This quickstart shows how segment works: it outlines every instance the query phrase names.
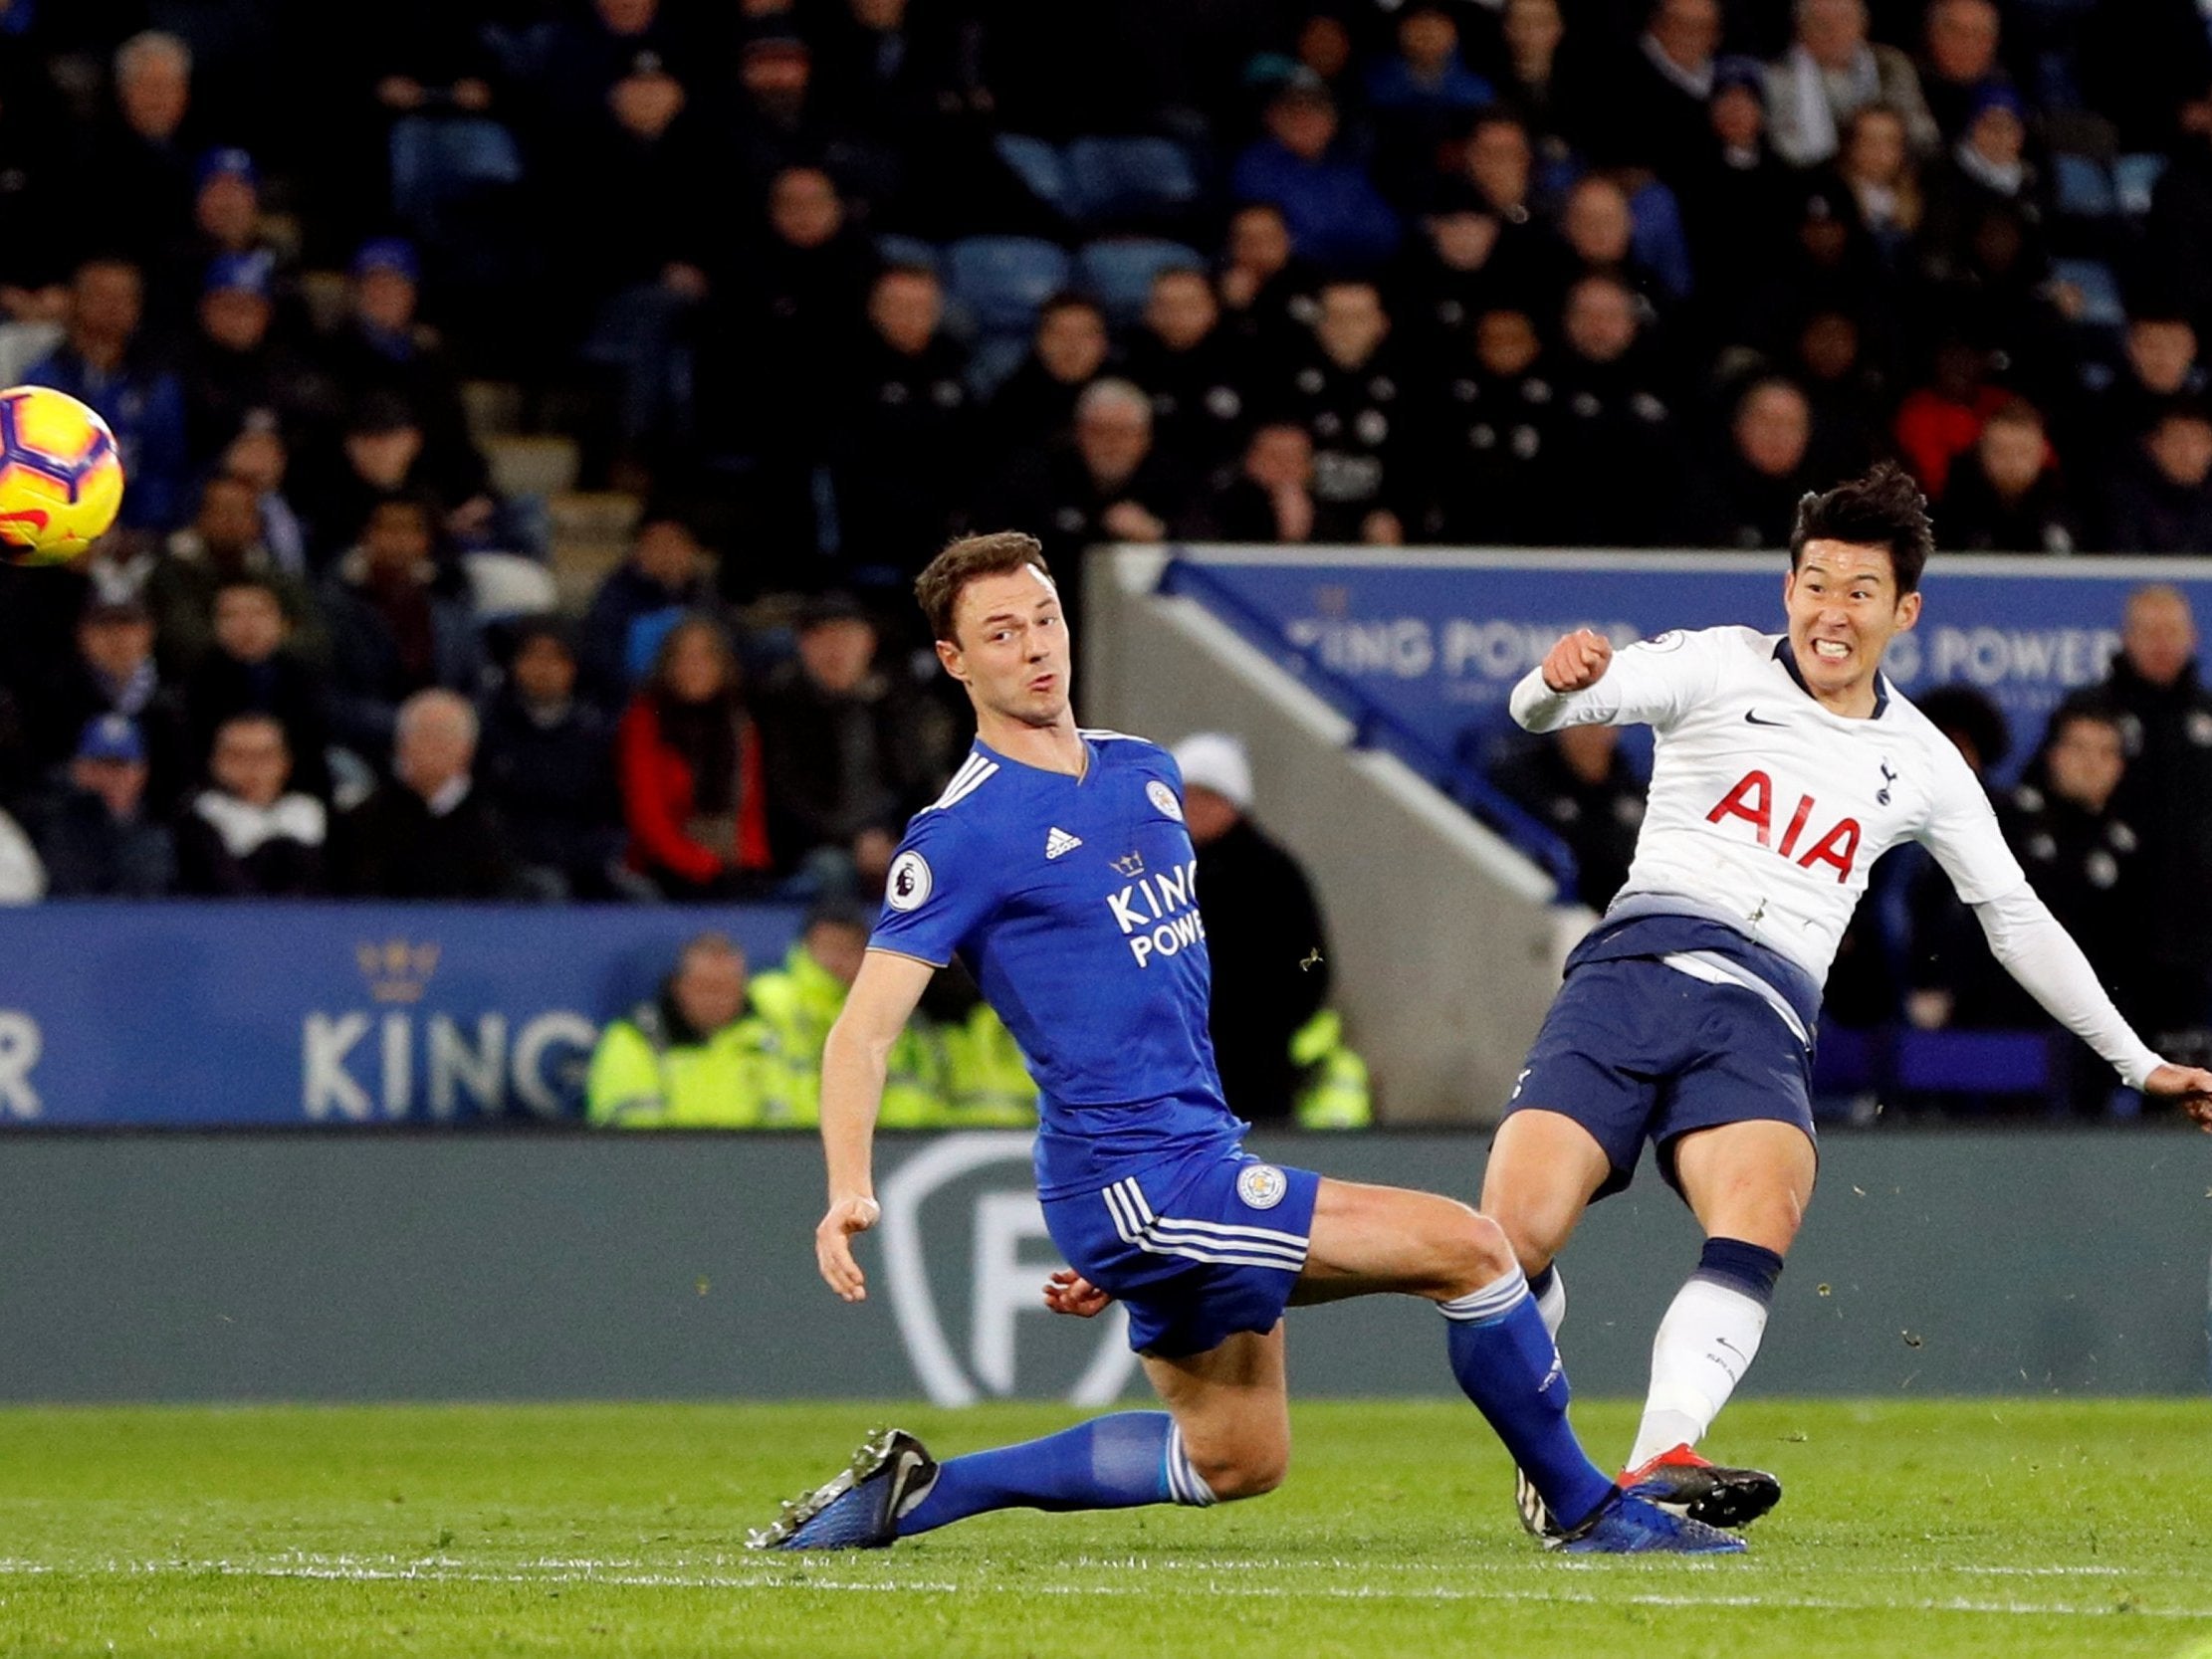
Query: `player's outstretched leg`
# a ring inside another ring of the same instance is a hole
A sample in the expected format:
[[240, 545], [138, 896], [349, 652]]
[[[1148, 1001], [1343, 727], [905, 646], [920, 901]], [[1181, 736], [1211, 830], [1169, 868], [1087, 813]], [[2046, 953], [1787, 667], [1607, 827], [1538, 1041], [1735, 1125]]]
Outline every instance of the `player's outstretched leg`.
[[750, 1548], [799, 1551], [880, 1548], [985, 1511], [1016, 1507], [1053, 1511], [1116, 1509], [1168, 1503], [1211, 1505], [1217, 1497], [1193, 1467], [1173, 1418], [1167, 1412], [1125, 1412], [1094, 1419], [1045, 1438], [938, 1462], [912, 1434], [896, 1429], [875, 1430], [855, 1453], [851, 1465], [823, 1486], [787, 1505], [777, 1521], [750, 1536]]
[[1812, 1190], [1816, 1161], [1811, 1141], [1791, 1124], [1756, 1120], [1686, 1134], [1670, 1147], [1677, 1180], [1708, 1236], [1697, 1267], [1669, 1307], [1655, 1338], [1650, 1391], [1625, 1480], [1665, 1493], [1663, 1501], [1715, 1526], [1742, 1526], [1768, 1512], [1781, 1497], [1780, 1483], [1768, 1472], [1714, 1466], [1694, 1450], [1744, 1375], [1759, 1348], [1776, 1282]]
[[1587, 1457], [1568, 1420], [1569, 1387], [1557, 1350], [1506, 1237], [1494, 1223], [1451, 1198], [1323, 1179], [1315, 1208], [1307, 1267], [1296, 1299], [1311, 1302], [1392, 1290], [1433, 1300], [1447, 1320], [1447, 1349], [1453, 1374], [1563, 1526], [1553, 1545], [1584, 1553], [1732, 1553], [1741, 1543], [1691, 1520], [1668, 1515], [1635, 1491], [1624, 1493]]

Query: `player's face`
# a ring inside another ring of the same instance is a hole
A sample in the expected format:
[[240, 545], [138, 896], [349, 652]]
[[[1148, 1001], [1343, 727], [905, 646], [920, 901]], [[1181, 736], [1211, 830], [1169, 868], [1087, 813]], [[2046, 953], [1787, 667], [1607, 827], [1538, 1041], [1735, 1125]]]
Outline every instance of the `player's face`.
[[1809, 541], [1784, 586], [1789, 637], [1798, 667], [1808, 687], [1825, 703], [1852, 702], [1863, 696], [1871, 707], [1874, 678], [1890, 638], [1914, 625], [1922, 603], [1917, 593], [1899, 595], [1887, 547], [1818, 539]]
[[1071, 650], [1058, 592], [1049, 579], [1029, 565], [1016, 572], [974, 579], [962, 589], [955, 611], [955, 640], [938, 642], [938, 652], [949, 673], [967, 687], [978, 708], [1035, 726], [1055, 726], [1066, 713], [1070, 698]]

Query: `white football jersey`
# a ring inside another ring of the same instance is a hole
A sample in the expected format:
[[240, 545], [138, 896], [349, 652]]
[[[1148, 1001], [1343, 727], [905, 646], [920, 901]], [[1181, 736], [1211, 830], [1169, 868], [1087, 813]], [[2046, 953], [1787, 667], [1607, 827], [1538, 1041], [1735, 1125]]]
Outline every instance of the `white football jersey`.
[[2027, 887], [2025, 873], [2003, 838], [1987, 796], [1951, 742], [1912, 705], [1880, 681], [1874, 718], [1846, 719], [1819, 704], [1798, 680], [1784, 640], [1743, 626], [1664, 634], [1619, 650], [1598, 683], [1578, 693], [1555, 694], [1534, 669], [1514, 689], [1511, 712], [1524, 727], [1542, 731], [1583, 724], [1650, 724], [1657, 736], [1649, 802], [1624, 894], [1678, 895], [1731, 917], [1753, 936], [1802, 964], [1822, 983], [1879, 855], [1908, 838], [1922, 842], [1943, 866], [1964, 902], [1977, 905]]

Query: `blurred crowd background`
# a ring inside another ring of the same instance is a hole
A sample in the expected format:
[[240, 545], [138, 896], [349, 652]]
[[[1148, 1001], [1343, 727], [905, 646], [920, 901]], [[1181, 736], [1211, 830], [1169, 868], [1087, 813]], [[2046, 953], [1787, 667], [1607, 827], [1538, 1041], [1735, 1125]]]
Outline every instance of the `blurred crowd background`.
[[[975, 526], [1032, 529], [1064, 571], [1096, 540], [1780, 547], [1798, 495], [1892, 455], [1924, 483], [1944, 548], [2041, 554], [2212, 553], [2212, 423], [2198, 346], [2212, 311], [2212, 36], [2197, 0], [405, 0], [349, 9], [250, 0], [0, 0], [0, 375], [75, 391], [115, 426], [131, 481], [122, 524], [78, 571], [0, 570], [0, 888], [12, 896], [305, 895], [649, 901], [774, 897], [866, 906], [906, 816], [932, 799], [966, 744], [902, 589], [945, 537]], [[2212, 886], [2212, 722], [2185, 600], [2146, 588], [2109, 681], [2027, 733], [1963, 691], [1929, 700], [1977, 764], [2035, 751], [2005, 819], [2032, 872], [2149, 1032], [2202, 1040]], [[1924, 870], [1888, 869], [1838, 972], [1834, 1026], [2032, 1025]], [[1591, 903], [1609, 896], [1641, 811], [1638, 781], [1599, 734], [1509, 755], [1498, 778], [1577, 846]]]

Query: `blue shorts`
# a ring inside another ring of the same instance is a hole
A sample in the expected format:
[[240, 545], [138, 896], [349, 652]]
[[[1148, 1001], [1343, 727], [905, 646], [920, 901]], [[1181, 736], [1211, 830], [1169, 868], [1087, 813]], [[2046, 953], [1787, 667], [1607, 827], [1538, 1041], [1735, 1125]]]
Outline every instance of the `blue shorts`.
[[1267, 1164], [1241, 1151], [1209, 1152], [1145, 1169], [1099, 1189], [1047, 1201], [1042, 1206], [1051, 1237], [1071, 1267], [1124, 1304], [1128, 1314], [1131, 1348], [1170, 1359], [1208, 1351], [1238, 1332], [1266, 1333], [1278, 1322], [1304, 1265], [1320, 1175], [1310, 1171]]
[[1693, 1131], [1741, 1121], [1768, 1120], [1792, 1124], [1814, 1137], [1810, 1103], [1811, 1053], [1773, 1007], [1749, 987], [1706, 982], [1649, 956], [1591, 960], [1571, 967], [1530, 1052], [1506, 1113], [1533, 1109], [1561, 1113], [1586, 1129], [1604, 1149], [1613, 1171], [1595, 1195], [1600, 1198], [1629, 1187], [1645, 1140], [1654, 1142], [1662, 1178], [1679, 1190], [1672, 1159], [1673, 1141]]

